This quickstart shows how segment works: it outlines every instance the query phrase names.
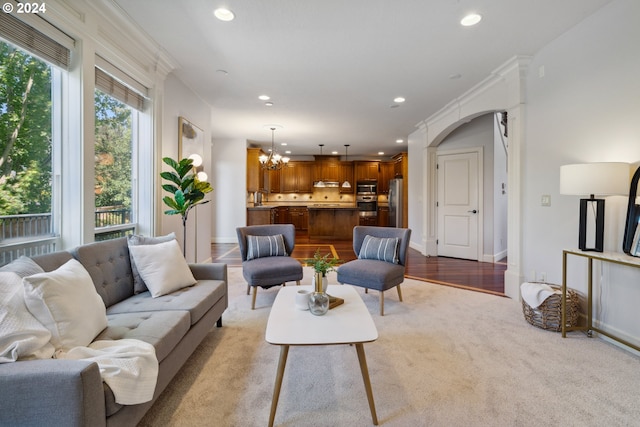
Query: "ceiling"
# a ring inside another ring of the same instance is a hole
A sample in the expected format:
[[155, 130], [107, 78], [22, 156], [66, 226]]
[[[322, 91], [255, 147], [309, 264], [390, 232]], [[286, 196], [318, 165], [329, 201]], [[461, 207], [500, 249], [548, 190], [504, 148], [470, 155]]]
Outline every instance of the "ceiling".
[[[488, 76], [495, 69], [515, 55], [531, 55], [612, 0], [228, 0], [113, 0], [180, 65], [174, 74], [212, 107], [212, 138], [244, 140], [270, 147], [272, 134], [267, 125], [276, 124], [275, 141], [279, 151], [290, 150], [291, 156], [320, 154], [319, 144], [324, 144], [323, 154], [345, 153], [345, 144], [349, 144], [349, 157], [376, 157], [381, 150], [386, 157], [407, 149], [406, 140], [418, 124]], [[222, 5], [234, 11], [235, 20], [225, 23], [214, 18], [212, 11]], [[462, 27], [459, 22], [469, 12], [479, 13], [484, 18], [475, 27]], [[274, 105], [268, 108], [258, 95], [269, 94]], [[407, 100], [401, 104], [393, 102], [399, 95]]]

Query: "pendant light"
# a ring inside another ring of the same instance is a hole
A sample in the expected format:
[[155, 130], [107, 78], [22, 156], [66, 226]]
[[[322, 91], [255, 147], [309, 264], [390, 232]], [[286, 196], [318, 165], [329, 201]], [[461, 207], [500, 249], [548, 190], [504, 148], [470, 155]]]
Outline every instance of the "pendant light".
[[[341, 184], [342, 188], [351, 188], [351, 185], [349, 181], [347, 180], [346, 180]], [[345, 162], [348, 161], [348, 147], [350, 146], [349, 144], [345, 144]]]
[[314, 186], [314, 187], [319, 188], [323, 188], [326, 186], [323, 180], [322, 179], [322, 174], [323, 170], [322, 166], [323, 164], [322, 153], [322, 149], [324, 145], [325, 144], [319, 144], [320, 148], [320, 180], [315, 183]]

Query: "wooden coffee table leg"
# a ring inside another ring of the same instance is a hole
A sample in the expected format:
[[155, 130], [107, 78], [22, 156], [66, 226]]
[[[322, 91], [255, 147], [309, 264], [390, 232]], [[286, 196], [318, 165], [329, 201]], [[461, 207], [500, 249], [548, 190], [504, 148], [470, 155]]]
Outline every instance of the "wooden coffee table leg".
[[276, 380], [274, 387], [271, 409], [268, 427], [272, 427], [274, 424], [275, 415], [279, 398], [284, 372], [288, 354], [289, 349], [289, 345], [282, 345], [279, 360], [277, 373]]
[[363, 344], [361, 343], [357, 343], [355, 344], [360, 366], [363, 379], [365, 387], [367, 397], [370, 408], [372, 419], [374, 425], [378, 425], [378, 423], [373, 395], [366, 360]]

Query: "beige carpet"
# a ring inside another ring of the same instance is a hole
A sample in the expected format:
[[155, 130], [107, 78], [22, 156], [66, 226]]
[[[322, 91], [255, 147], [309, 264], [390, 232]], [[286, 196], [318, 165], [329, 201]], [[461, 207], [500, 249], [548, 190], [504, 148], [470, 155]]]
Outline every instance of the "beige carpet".
[[[372, 314], [379, 332], [379, 339], [365, 346], [379, 423], [388, 426], [627, 426], [640, 424], [640, 359], [598, 339], [590, 339], [580, 332], [571, 332], [566, 340], [560, 334], [535, 328], [524, 321], [519, 303], [510, 299], [407, 279], [402, 286], [404, 302], [398, 302], [396, 292], [389, 292], [385, 302], [385, 317], [378, 316], [378, 294], [359, 292]], [[140, 424], [146, 426], [267, 426], [279, 352], [279, 348], [264, 342], [264, 331], [271, 304], [279, 288], [259, 291], [255, 311], [250, 311], [250, 301], [239, 267], [229, 270], [230, 304], [223, 317], [223, 329], [214, 328]], [[291, 347], [275, 422], [280, 426], [368, 426], [372, 424], [354, 347], [346, 346]], [[310, 271], [305, 268], [305, 284], [310, 284]]]

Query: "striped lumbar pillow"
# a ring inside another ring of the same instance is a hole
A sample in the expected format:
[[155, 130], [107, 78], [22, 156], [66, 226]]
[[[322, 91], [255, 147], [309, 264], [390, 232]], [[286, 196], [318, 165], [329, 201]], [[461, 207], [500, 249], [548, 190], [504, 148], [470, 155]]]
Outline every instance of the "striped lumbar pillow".
[[287, 254], [282, 233], [277, 235], [267, 236], [261, 236], [247, 235], [247, 252], [246, 261], [262, 257], [281, 256], [287, 256]]
[[358, 257], [360, 259], [366, 259], [379, 260], [399, 264], [398, 254], [399, 240], [397, 237], [393, 238], [380, 238], [366, 235], [363, 241]]

